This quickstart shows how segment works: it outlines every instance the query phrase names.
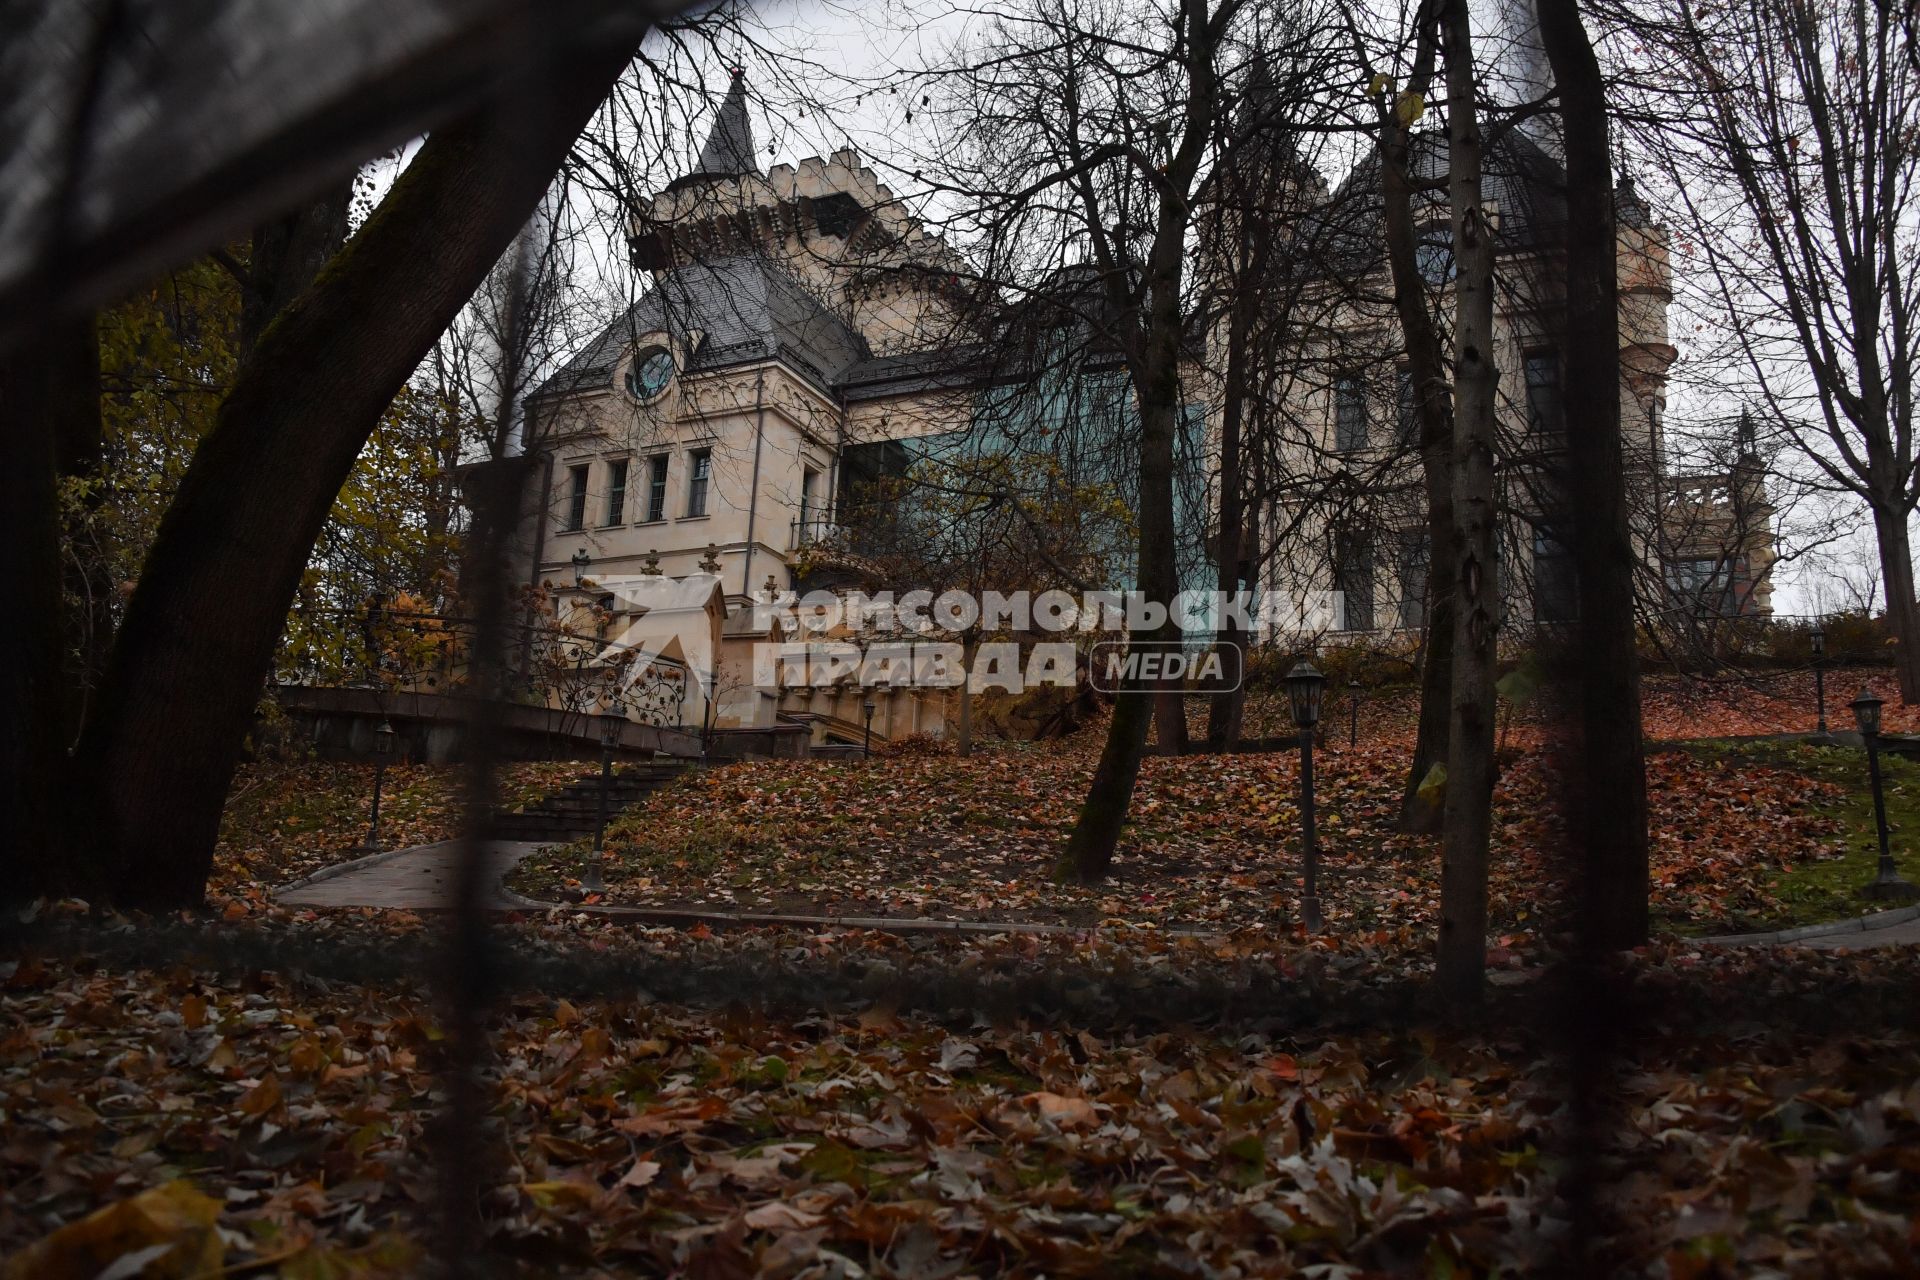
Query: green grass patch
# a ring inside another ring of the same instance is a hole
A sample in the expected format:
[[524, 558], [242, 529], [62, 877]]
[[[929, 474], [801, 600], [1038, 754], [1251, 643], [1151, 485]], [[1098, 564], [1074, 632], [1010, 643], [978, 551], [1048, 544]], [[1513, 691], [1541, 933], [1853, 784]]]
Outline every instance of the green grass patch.
[[[1732, 927], [1745, 932], [1783, 929], [1843, 920], [1895, 905], [1868, 899], [1860, 891], [1877, 873], [1878, 849], [1867, 757], [1864, 749], [1796, 741], [1748, 741], [1709, 739], [1684, 744], [1682, 749], [1703, 759], [1773, 767], [1841, 788], [1842, 796], [1817, 802], [1812, 809], [1841, 823], [1844, 856], [1799, 861], [1774, 879], [1768, 887], [1781, 909], [1764, 915], [1737, 919]], [[1880, 756], [1891, 849], [1902, 874], [1911, 880], [1920, 875], [1920, 856], [1915, 855], [1911, 833], [1920, 832], [1920, 764], [1882, 750]]]

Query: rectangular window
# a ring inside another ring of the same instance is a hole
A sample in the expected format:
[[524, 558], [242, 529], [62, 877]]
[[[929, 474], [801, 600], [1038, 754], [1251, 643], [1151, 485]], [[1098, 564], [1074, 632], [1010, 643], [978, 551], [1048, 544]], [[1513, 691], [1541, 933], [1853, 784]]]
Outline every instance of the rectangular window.
[[580, 531], [585, 525], [591, 464], [580, 464], [569, 467], [569, 489], [566, 519], [563, 527], [565, 531]]
[[1746, 592], [1742, 585], [1745, 572], [1744, 561], [1736, 556], [1732, 562], [1710, 558], [1697, 558], [1668, 562], [1666, 574], [1669, 589], [1679, 604], [1697, 616], [1736, 616], [1744, 612]]
[[1572, 556], [1565, 544], [1548, 530], [1540, 529], [1534, 535], [1533, 558], [1534, 616], [1536, 622], [1557, 623], [1572, 621], [1578, 617], [1576, 577]]
[[1420, 444], [1421, 430], [1411, 370], [1403, 367], [1396, 370], [1397, 443], [1402, 446], [1416, 446]]
[[692, 452], [690, 456], [690, 469], [686, 514], [689, 518], [707, 515], [707, 508], [711, 466], [711, 449], [700, 449]]
[[628, 459], [619, 459], [610, 463], [610, 475], [604, 523], [609, 526], [621, 524], [624, 516], [629, 465]]
[[818, 483], [818, 472], [811, 468], [803, 468], [799, 517], [803, 530], [809, 528], [815, 516], [815, 495]]
[[1368, 443], [1367, 409], [1363, 384], [1357, 376], [1344, 376], [1337, 379], [1334, 385], [1335, 417], [1335, 447], [1337, 451], [1348, 452], [1366, 448]]
[[1427, 597], [1429, 566], [1428, 536], [1426, 531], [1409, 531], [1400, 534], [1397, 568], [1400, 592], [1400, 627], [1410, 630], [1419, 630], [1425, 626], [1427, 615]]
[[1343, 629], [1349, 631], [1370, 631], [1374, 629], [1374, 579], [1371, 539], [1364, 533], [1343, 533], [1336, 536], [1334, 574], [1334, 589], [1341, 593], [1344, 608]]
[[648, 462], [649, 468], [648, 493], [645, 519], [649, 522], [662, 521], [665, 517], [670, 456], [662, 454], [651, 457]]
[[1536, 446], [1544, 448], [1561, 448], [1564, 442], [1564, 410], [1561, 387], [1560, 363], [1557, 352], [1550, 348], [1526, 353], [1524, 370], [1527, 398], [1528, 430]]

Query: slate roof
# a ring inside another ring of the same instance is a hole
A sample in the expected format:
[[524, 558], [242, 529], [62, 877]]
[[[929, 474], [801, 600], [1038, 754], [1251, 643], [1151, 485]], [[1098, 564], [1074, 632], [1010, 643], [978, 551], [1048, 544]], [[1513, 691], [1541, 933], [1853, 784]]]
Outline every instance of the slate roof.
[[671, 191], [703, 179], [735, 177], [758, 172], [754, 148], [743, 73], [735, 69], [727, 92], [722, 101], [709, 134], [691, 171], [670, 183], [667, 189]]
[[766, 258], [734, 256], [686, 265], [658, 277], [653, 288], [534, 392], [533, 399], [607, 387], [620, 358], [638, 335], [659, 330], [679, 336], [702, 332], [704, 339], [683, 372], [703, 372], [777, 357], [830, 393], [847, 370], [870, 355], [868, 345], [850, 326], [827, 309], [789, 274]]
[[[1563, 166], [1520, 129], [1507, 129], [1487, 151], [1482, 179], [1483, 193], [1499, 210], [1498, 248], [1507, 252], [1558, 242], [1566, 221], [1566, 180]], [[1347, 266], [1373, 261], [1384, 254], [1381, 226], [1383, 215], [1378, 154], [1374, 151], [1359, 162], [1314, 219], [1323, 251], [1336, 263]], [[1414, 134], [1410, 140], [1411, 166], [1416, 182], [1445, 179], [1449, 170], [1445, 135], [1436, 129]], [[1443, 187], [1424, 193], [1438, 215], [1445, 216], [1447, 193]], [[1415, 220], [1425, 220], [1416, 203]]]
[[979, 380], [991, 366], [991, 351], [981, 343], [962, 346], [871, 357], [848, 368], [837, 381], [847, 401], [855, 402], [969, 385]]

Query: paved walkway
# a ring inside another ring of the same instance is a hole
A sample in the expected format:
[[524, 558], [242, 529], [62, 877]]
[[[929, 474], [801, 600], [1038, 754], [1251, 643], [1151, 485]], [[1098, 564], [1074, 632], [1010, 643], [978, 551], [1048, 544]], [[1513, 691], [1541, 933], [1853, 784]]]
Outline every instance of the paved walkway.
[[[278, 901], [289, 906], [322, 907], [368, 907], [417, 910], [450, 909], [461, 841], [446, 841], [372, 855], [332, 867], [275, 894]], [[493, 841], [488, 846], [489, 893], [482, 905], [495, 910], [525, 909], [530, 904], [508, 893], [500, 881], [517, 862], [545, 845], [537, 842]]]
[[1824, 949], [1849, 948], [1873, 948], [1920, 944], [1920, 916], [1900, 924], [1866, 931], [1850, 930], [1845, 932], [1815, 936], [1796, 940], [1795, 945]]
[[1790, 945], [1821, 949], [1866, 949], [1920, 944], [1920, 905], [1879, 912], [1856, 919], [1777, 932], [1702, 939], [1703, 942], [1727, 946]]

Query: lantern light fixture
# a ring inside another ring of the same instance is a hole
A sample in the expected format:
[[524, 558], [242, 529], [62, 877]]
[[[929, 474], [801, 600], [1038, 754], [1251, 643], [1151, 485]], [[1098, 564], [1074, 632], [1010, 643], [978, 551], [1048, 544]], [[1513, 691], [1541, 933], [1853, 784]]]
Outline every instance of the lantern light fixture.
[[1860, 733], [1866, 737], [1878, 736], [1881, 727], [1884, 700], [1874, 695], [1870, 689], [1863, 689], [1849, 705]]
[[1310, 730], [1319, 723], [1326, 676], [1303, 658], [1288, 673], [1285, 679], [1295, 725], [1304, 730]]

